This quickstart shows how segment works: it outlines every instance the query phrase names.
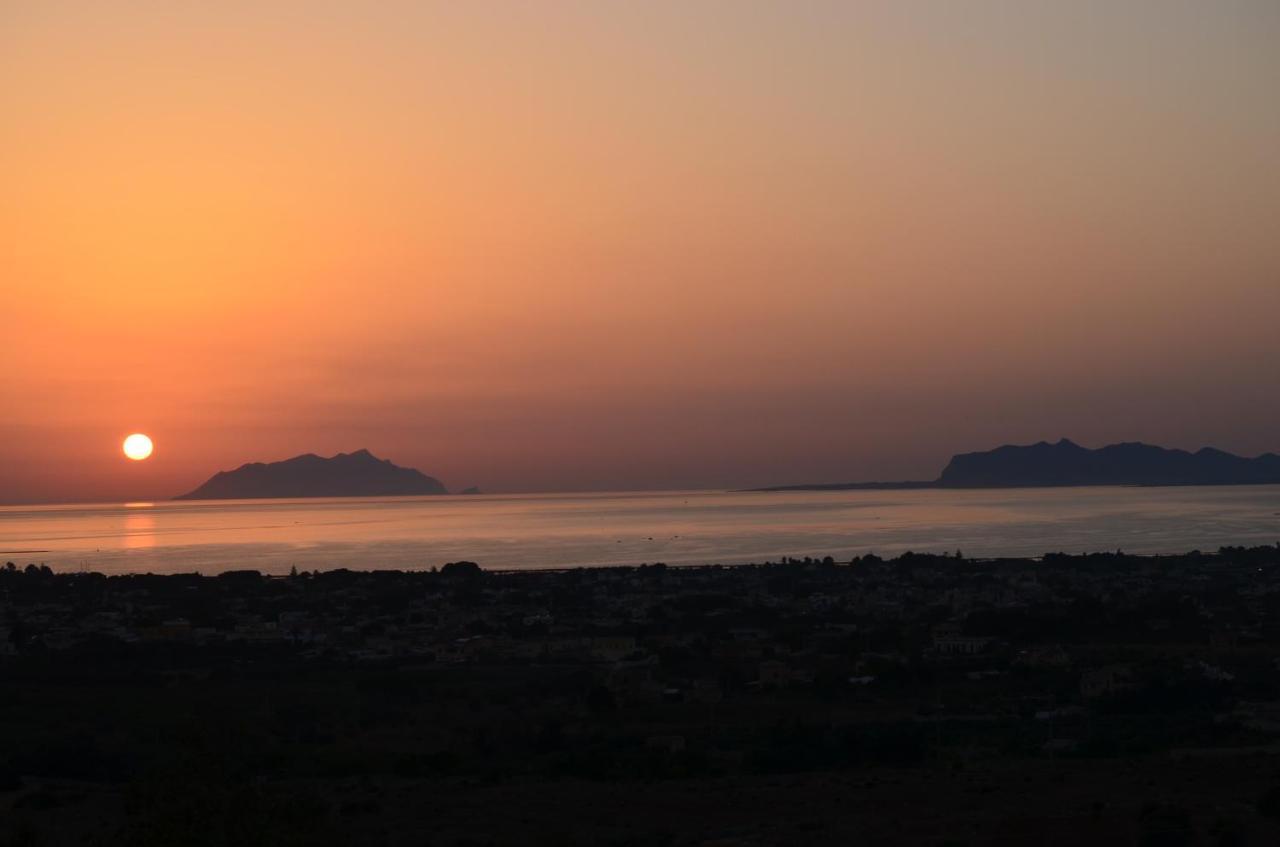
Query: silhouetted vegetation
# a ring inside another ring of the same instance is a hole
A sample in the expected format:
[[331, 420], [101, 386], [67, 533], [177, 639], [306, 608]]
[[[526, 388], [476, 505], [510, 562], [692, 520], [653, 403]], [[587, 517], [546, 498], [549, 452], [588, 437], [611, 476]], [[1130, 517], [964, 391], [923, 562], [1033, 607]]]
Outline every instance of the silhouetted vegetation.
[[1047, 829], [1106, 844], [1263, 844], [1280, 836], [1280, 791], [1274, 783], [1280, 747], [1280, 548], [1264, 547], [1160, 557], [1107, 554], [990, 560], [911, 553], [894, 559], [803, 557], [741, 568], [653, 566], [552, 572], [490, 572], [469, 561], [423, 571], [229, 572], [214, 576], [106, 576], [5, 565], [0, 577], [0, 844], [401, 844], [426, 831], [431, 844], [689, 844], [738, 838], [750, 843], [1024, 843]]

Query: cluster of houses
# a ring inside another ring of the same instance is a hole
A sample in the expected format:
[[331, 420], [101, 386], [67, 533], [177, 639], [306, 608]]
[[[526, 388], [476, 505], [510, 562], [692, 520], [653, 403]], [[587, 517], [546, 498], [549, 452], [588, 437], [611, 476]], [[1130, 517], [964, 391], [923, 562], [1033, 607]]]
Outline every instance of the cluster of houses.
[[[1072, 680], [1075, 698], [1087, 704], [1140, 689], [1155, 666], [1207, 683], [1228, 683], [1241, 671], [1278, 673], [1273, 657], [1280, 630], [1280, 547], [1172, 557], [1141, 557], [1112, 554], [984, 561], [948, 556], [906, 554], [896, 559], [791, 559], [754, 566], [601, 568], [564, 571], [487, 572], [467, 562], [427, 571], [301, 573], [272, 577], [244, 571], [215, 576], [59, 574], [34, 566], [0, 568], [0, 663], [53, 654], [165, 647], [167, 656], [186, 655], [195, 665], [223, 652], [284, 651], [304, 662], [580, 665], [591, 668], [615, 704], [718, 703], [729, 694], [814, 688], [865, 691], [930, 675], [992, 688], [1006, 675], [1047, 674]], [[1262, 705], [1255, 723], [1271, 726], [1275, 715]]]

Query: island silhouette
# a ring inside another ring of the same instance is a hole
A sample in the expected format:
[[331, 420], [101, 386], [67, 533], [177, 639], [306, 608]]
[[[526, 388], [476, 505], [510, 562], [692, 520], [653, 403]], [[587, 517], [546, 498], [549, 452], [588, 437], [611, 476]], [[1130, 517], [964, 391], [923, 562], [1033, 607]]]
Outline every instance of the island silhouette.
[[309, 453], [278, 462], [245, 464], [235, 470], [219, 472], [197, 488], [173, 499], [186, 500], [429, 495], [448, 494], [447, 488], [440, 481], [412, 468], [401, 467], [375, 456], [365, 448], [351, 453], [340, 453], [328, 458]]
[[776, 486], [755, 490], [764, 491], [869, 490], [937, 488], [990, 488], [1013, 487], [1223, 485], [1280, 484], [1280, 455], [1267, 453], [1251, 459], [1208, 447], [1192, 452], [1133, 442], [1118, 443], [1095, 449], [1085, 448], [1065, 438], [1053, 443], [1043, 441], [1030, 445], [1006, 445], [990, 450], [954, 455], [934, 481], [862, 482]]

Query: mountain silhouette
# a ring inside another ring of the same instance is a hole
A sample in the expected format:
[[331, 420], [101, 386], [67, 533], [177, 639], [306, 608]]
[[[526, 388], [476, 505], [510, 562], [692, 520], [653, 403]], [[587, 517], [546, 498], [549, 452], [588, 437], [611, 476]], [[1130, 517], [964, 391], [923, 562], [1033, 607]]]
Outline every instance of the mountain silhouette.
[[340, 453], [330, 458], [307, 454], [279, 462], [246, 464], [234, 470], [219, 472], [195, 490], [174, 498], [178, 500], [387, 496], [447, 494], [445, 487], [437, 480], [411, 468], [403, 468], [361, 449], [351, 453]]
[[1134, 442], [1120, 443], [1090, 450], [1065, 438], [1055, 443], [1041, 442], [1027, 446], [1006, 445], [989, 451], [961, 454], [953, 457], [937, 481], [940, 487], [1068, 486], [1089, 485], [1203, 485], [1280, 483], [1280, 456], [1270, 453], [1251, 459], [1206, 447], [1193, 453]]
[[1042, 441], [1031, 445], [1005, 445], [991, 450], [954, 455], [935, 482], [876, 482], [800, 485], [759, 489], [770, 491], [799, 490], [825, 490], [1090, 486], [1131, 485], [1143, 486], [1280, 484], [1280, 456], [1270, 452], [1250, 459], [1208, 447], [1192, 452], [1132, 442], [1114, 444], [1091, 450], [1064, 438], [1055, 443]]

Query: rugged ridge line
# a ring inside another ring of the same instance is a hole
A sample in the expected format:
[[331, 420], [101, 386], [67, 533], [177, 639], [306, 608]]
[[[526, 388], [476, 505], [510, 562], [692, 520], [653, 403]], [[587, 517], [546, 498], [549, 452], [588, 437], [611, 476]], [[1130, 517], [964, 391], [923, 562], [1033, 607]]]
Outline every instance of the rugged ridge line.
[[762, 491], [951, 488], [1043, 487], [1132, 485], [1137, 486], [1280, 484], [1280, 455], [1267, 453], [1251, 459], [1208, 447], [1192, 452], [1132, 442], [1114, 444], [1095, 449], [1085, 448], [1065, 438], [1053, 443], [1043, 441], [1030, 445], [1005, 445], [992, 450], [955, 454], [936, 480], [929, 482], [873, 482], [795, 485], [757, 489]]
[[447, 494], [447, 490], [438, 480], [415, 469], [397, 466], [388, 460], [380, 459], [364, 448], [351, 453], [341, 453], [328, 458], [309, 453], [274, 463], [248, 463], [234, 470], [219, 472], [194, 490], [173, 498], [177, 500], [390, 496]]

